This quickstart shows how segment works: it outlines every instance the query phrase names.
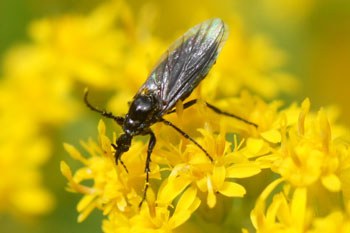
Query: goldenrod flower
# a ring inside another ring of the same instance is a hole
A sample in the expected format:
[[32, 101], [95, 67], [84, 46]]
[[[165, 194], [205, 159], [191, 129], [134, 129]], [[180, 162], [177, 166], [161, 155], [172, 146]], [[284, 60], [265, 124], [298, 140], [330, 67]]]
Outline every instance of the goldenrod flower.
[[[81, 161], [86, 167], [80, 168], [73, 176], [67, 164], [63, 162], [61, 164], [61, 171], [69, 181], [69, 185], [68, 190], [84, 194], [86, 194], [77, 207], [80, 213], [78, 220], [83, 221], [94, 208], [98, 208], [103, 209], [105, 215], [111, 212], [118, 211], [128, 213], [136, 211], [141, 200], [145, 176], [144, 170], [146, 146], [140, 142], [136, 143], [128, 152], [123, 155], [123, 161], [126, 167], [132, 168], [127, 174], [122, 166], [116, 166], [114, 155], [111, 145], [111, 140], [105, 134], [106, 132], [104, 123], [100, 120], [99, 127], [99, 144], [94, 143], [91, 139], [88, 143], [81, 143], [90, 154], [92, 158], [85, 158], [71, 145], [65, 144], [65, 148], [73, 158]], [[151, 172], [150, 177], [159, 179], [159, 167], [155, 164], [151, 164]], [[94, 187], [89, 187], [80, 184], [82, 181], [90, 179], [94, 180]]]
[[277, 185], [281, 183], [282, 179], [278, 179], [271, 183], [264, 191], [260, 196], [253, 211], [251, 215], [254, 226], [259, 233], [270, 232], [276, 232], [280, 233], [285, 232], [306, 232], [310, 227], [310, 223], [311, 213], [307, 207], [307, 195], [306, 188], [297, 188], [291, 195], [290, 201], [287, 197], [290, 195], [287, 191], [283, 193], [279, 193], [273, 196], [273, 200], [265, 212], [266, 205], [267, 199], [273, 190]]
[[[326, 115], [325, 110], [321, 109], [317, 114], [309, 114], [310, 102], [307, 98], [303, 103], [300, 111], [298, 121], [288, 127], [286, 118], [281, 123], [281, 131], [282, 139], [280, 148], [270, 156], [262, 157], [258, 161], [263, 161], [267, 158], [271, 163], [271, 170], [283, 176], [269, 185], [260, 196], [252, 213], [252, 219], [257, 232], [316, 232], [322, 228], [326, 223], [330, 225], [321, 231], [324, 232], [345, 232], [349, 230], [350, 222], [346, 214], [342, 210], [344, 205], [348, 208], [349, 195], [348, 197], [349, 183], [347, 180], [349, 168], [349, 144], [343, 140], [338, 139], [341, 135], [332, 136], [330, 124]], [[284, 184], [283, 192], [274, 194], [272, 203], [267, 207], [267, 199], [282, 181]], [[343, 192], [344, 198], [335, 198], [334, 193]], [[338, 216], [337, 220], [334, 216]]]
[[206, 149], [216, 162], [212, 163], [203, 153], [203, 152], [190, 143], [183, 152], [180, 143], [180, 148], [169, 148], [169, 150], [162, 153], [168, 160], [172, 170], [168, 177], [164, 182], [159, 192], [159, 195], [157, 200], [159, 204], [170, 204], [188, 185], [194, 185], [202, 192], [207, 193], [207, 203], [210, 208], [214, 207], [216, 203], [216, 193], [231, 197], [243, 197], [246, 192], [243, 186], [239, 185], [238, 183], [232, 182], [232, 178], [244, 178], [252, 176], [260, 172], [260, 168], [257, 164], [246, 159], [240, 160], [242, 156], [239, 151], [239, 145], [235, 145], [235, 151], [231, 151], [231, 144], [225, 140], [225, 132], [221, 131], [219, 135], [216, 136], [204, 129], [199, 129], [203, 137], [197, 141], [203, 145], [206, 145]]
[[332, 138], [330, 125], [325, 112], [322, 108], [316, 116], [309, 114], [310, 103], [307, 98], [303, 103], [297, 124], [287, 129], [286, 125], [282, 125], [281, 131], [282, 137], [282, 144], [278, 154], [278, 159], [274, 162], [273, 170], [280, 174], [294, 186], [304, 187], [312, 185], [319, 180], [327, 190], [333, 192], [337, 192], [341, 190], [341, 182], [339, 176], [343, 170], [349, 166], [341, 166], [341, 164], [345, 165], [349, 156], [343, 153], [343, 145], [348, 145], [341, 142], [336, 141], [337, 138]]
[[170, 211], [167, 205], [164, 206], [160, 205], [150, 207], [153, 209], [149, 209], [148, 206], [140, 210], [140, 212], [133, 216], [128, 217], [124, 215], [116, 213], [111, 214], [108, 221], [104, 221], [103, 226], [103, 230], [108, 233], [121, 232], [130, 232], [141, 233], [145, 232], [149, 233], [164, 232], [172, 232], [172, 230], [178, 227], [187, 221], [200, 205], [200, 201], [198, 197], [196, 197], [196, 190], [194, 187], [190, 187], [184, 192], [176, 205], [174, 211]]

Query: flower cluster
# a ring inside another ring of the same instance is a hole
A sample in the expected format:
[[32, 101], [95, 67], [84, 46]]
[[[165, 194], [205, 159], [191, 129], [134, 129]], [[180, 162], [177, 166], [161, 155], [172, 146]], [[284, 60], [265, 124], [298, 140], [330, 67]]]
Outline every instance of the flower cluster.
[[[204, 121], [203, 128], [199, 127], [196, 139], [215, 158], [213, 163], [194, 145], [181, 138], [178, 144], [167, 127], [154, 127], [159, 136], [152, 159], [151, 190], [148, 194], [147, 204], [138, 209], [138, 204], [142, 197], [144, 177], [143, 169], [146, 153], [146, 145], [137, 141], [123, 157], [127, 166], [133, 168], [128, 175], [120, 166], [115, 165], [109, 139], [105, 135], [105, 125], [100, 121], [99, 128], [99, 146], [91, 142], [82, 144], [90, 153], [89, 158], [83, 158], [74, 147], [66, 145], [67, 151], [75, 158], [86, 165], [73, 176], [66, 164], [62, 163], [62, 172], [69, 180], [69, 190], [86, 194], [78, 206], [83, 219], [92, 208], [100, 208], [109, 219], [104, 221], [103, 228], [105, 232], [169, 232], [189, 220], [190, 216], [201, 215], [201, 208], [217, 209], [224, 197], [244, 197], [247, 190], [239, 179], [255, 176], [263, 169], [270, 174], [270, 179], [277, 173], [280, 177], [270, 183], [258, 198], [255, 206], [251, 213], [252, 222], [257, 232], [316, 232], [318, 228], [325, 224], [333, 224], [329, 232], [336, 232], [338, 228], [346, 232], [350, 223], [346, 213], [349, 203], [348, 184], [347, 179], [350, 163], [349, 145], [340, 139], [344, 130], [340, 128], [332, 136], [329, 122], [325, 110], [321, 109], [317, 114], [309, 113], [310, 103], [307, 98], [299, 108], [296, 104], [282, 110], [277, 109], [281, 103], [275, 102], [267, 104], [260, 99], [245, 92], [238, 98], [222, 100], [228, 104], [233, 101], [242, 109], [241, 113], [260, 126], [256, 129], [236, 120], [220, 117], [218, 126], [213, 120], [211, 112], [199, 106], [195, 109], [182, 111], [180, 104], [177, 116], [173, 116], [172, 121], [184, 122], [185, 129], [188, 122]], [[95, 182], [91, 188], [79, 184], [83, 179], [91, 179]], [[234, 146], [226, 138], [228, 133], [234, 133]], [[283, 192], [278, 192], [276, 188], [283, 182]], [[184, 118], [188, 111], [193, 111], [190, 118]], [[196, 111], [202, 114], [202, 119], [196, 118]], [[266, 201], [272, 194], [273, 198], [272, 204]], [[241, 135], [238, 141], [236, 131]], [[331, 199], [338, 194], [336, 201]]]
[[[251, 215], [254, 225], [259, 232], [317, 232], [322, 229], [322, 232], [348, 232], [350, 228], [349, 209], [349, 191], [350, 144], [344, 140], [344, 129], [335, 129], [332, 134], [329, 120], [323, 108], [316, 114], [309, 114], [310, 102], [307, 98], [302, 104], [297, 122], [289, 127], [285, 118], [281, 123], [281, 144], [279, 148], [269, 155], [260, 157], [259, 161], [269, 162], [271, 170], [282, 177], [269, 184], [259, 198]], [[274, 196], [272, 202], [265, 211], [267, 199], [270, 195]], [[282, 183], [283, 192], [272, 192]]]

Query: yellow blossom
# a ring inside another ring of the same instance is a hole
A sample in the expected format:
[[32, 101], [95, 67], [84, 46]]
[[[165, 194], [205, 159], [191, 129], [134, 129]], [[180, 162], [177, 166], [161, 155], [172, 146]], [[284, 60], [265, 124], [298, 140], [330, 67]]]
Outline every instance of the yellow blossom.
[[189, 187], [182, 195], [177, 204], [171, 215], [171, 213], [167, 206], [156, 206], [153, 211], [149, 210], [148, 207], [144, 208], [137, 214], [129, 218], [118, 214], [112, 214], [109, 219], [104, 221], [103, 226], [103, 230], [108, 233], [121, 232], [131, 232], [136, 233], [140, 232], [153, 233], [163, 233], [172, 232], [172, 230], [178, 227], [188, 220], [191, 215], [200, 205], [200, 201], [198, 197], [196, 197], [196, 189], [193, 187]]
[[259, 233], [276, 232], [280, 233], [285, 232], [306, 232], [310, 225], [309, 221], [311, 216], [307, 206], [307, 193], [305, 188], [298, 188], [293, 191], [290, 201], [288, 198], [289, 194], [286, 188], [284, 193], [274, 194], [272, 202], [267, 209], [265, 214], [266, 203], [267, 199], [271, 193], [282, 180], [278, 179], [273, 182], [268, 186], [266, 188], [257, 201], [256, 205], [251, 214], [251, 216], [254, 226]]
[[273, 169], [292, 183], [293, 185], [301, 187], [311, 185], [317, 181], [320, 180], [324, 186], [326, 188], [330, 191], [335, 192], [340, 191], [341, 187], [341, 183], [339, 177], [339, 172], [341, 172], [340, 165], [344, 159], [337, 149], [338, 145], [332, 137], [329, 122], [325, 112], [322, 108], [318, 113], [317, 116], [308, 116], [310, 104], [308, 98], [303, 103], [297, 126], [283, 131], [283, 135], [282, 148], [286, 148], [281, 151], [280, 158], [275, 163]]
[[[286, 119], [282, 120], [280, 129], [282, 138], [281, 146], [277, 151], [270, 155], [264, 156], [258, 159], [259, 162], [266, 160], [270, 161], [271, 169], [283, 177], [268, 185], [263, 193], [259, 197], [251, 216], [257, 232], [317, 232], [321, 229], [326, 232], [346, 232], [349, 227], [349, 220], [340, 209], [348, 205], [348, 194], [349, 184], [347, 180], [349, 167], [349, 144], [343, 140], [339, 140], [340, 135], [333, 137], [331, 131], [331, 125], [328, 120], [324, 109], [322, 109], [316, 114], [310, 112], [310, 102], [307, 98], [302, 105], [297, 122], [287, 127]], [[280, 193], [274, 194], [272, 203], [266, 207], [268, 196], [275, 192], [276, 188], [283, 180], [284, 184], [284, 192]], [[341, 192], [344, 198], [339, 198], [334, 194]], [[328, 227], [324, 228], [325, 224], [329, 224]]]
[[291, 189], [289, 185], [284, 185], [284, 191], [273, 195], [272, 203], [266, 208], [267, 199], [276, 187], [281, 183], [282, 179], [278, 179], [269, 185], [263, 192], [259, 198], [251, 214], [251, 216], [254, 226], [259, 233], [268, 232], [288, 233], [291, 232], [309, 233], [324, 232], [330, 233], [335, 232], [348, 232], [350, 229], [350, 220], [348, 214], [349, 209], [347, 204], [345, 211], [341, 211], [338, 207], [328, 212], [326, 216], [318, 216], [319, 214], [317, 210], [313, 205], [313, 200], [309, 200], [307, 193], [307, 188], [301, 188]]
[[163, 184], [160, 190], [160, 194], [157, 199], [159, 204], [169, 204], [189, 185], [195, 185], [202, 192], [207, 193], [207, 205], [212, 208], [216, 205], [216, 192], [229, 197], [242, 197], [246, 192], [244, 187], [235, 182], [233, 182], [229, 179], [236, 178], [243, 178], [252, 176], [260, 172], [259, 166], [245, 158], [239, 151], [239, 145], [235, 145], [235, 151], [231, 151], [231, 144], [225, 140], [225, 132], [221, 131], [219, 135], [215, 136], [211, 133], [204, 129], [199, 129], [203, 137], [197, 141], [203, 145], [206, 145], [206, 149], [213, 158], [215, 162], [213, 163], [207, 158], [204, 153], [192, 144], [188, 144], [184, 152], [181, 149], [181, 143], [179, 148], [173, 148], [166, 152], [162, 152], [169, 160], [172, 170], [167, 180]]
[[[87, 167], [82, 167], [73, 175], [68, 166], [63, 161], [61, 164], [61, 171], [69, 181], [69, 186], [68, 190], [84, 194], [85, 195], [78, 205], [78, 211], [81, 212], [78, 220], [83, 221], [94, 208], [98, 208], [103, 209], [104, 214], [108, 214], [112, 211], [118, 211], [127, 213], [136, 211], [143, 195], [142, 190], [144, 183], [145, 176], [144, 169], [146, 151], [146, 147], [141, 142], [135, 143], [131, 149], [123, 155], [122, 159], [125, 165], [130, 168], [127, 174], [124, 168], [115, 164], [114, 153], [111, 145], [111, 141], [105, 134], [105, 124], [100, 120], [99, 127], [99, 145], [91, 140], [86, 143], [82, 142], [83, 147], [90, 153], [91, 158], [85, 158], [71, 145], [65, 144], [65, 148], [73, 158], [81, 161]], [[156, 164], [151, 164], [151, 179], [155, 178], [159, 179], [159, 168]], [[85, 180], [94, 180], [94, 185], [92, 188], [79, 184]]]

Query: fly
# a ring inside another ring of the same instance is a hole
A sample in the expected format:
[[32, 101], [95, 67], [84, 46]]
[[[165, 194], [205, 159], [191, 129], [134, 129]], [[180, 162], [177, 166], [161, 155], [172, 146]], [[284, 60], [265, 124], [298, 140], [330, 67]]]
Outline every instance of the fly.
[[[213, 159], [203, 147], [187, 134], [179, 128], [170, 122], [164, 119], [163, 116], [175, 112], [174, 107], [179, 100], [184, 101], [206, 76], [213, 65], [227, 38], [228, 34], [228, 27], [220, 18], [214, 18], [197, 25], [189, 30], [181, 37], [174, 42], [170, 47], [161, 57], [146, 81], [133, 98], [128, 111], [125, 117], [112, 115], [112, 113], [97, 109], [90, 104], [87, 99], [88, 91], [86, 90], [84, 98], [85, 103], [90, 109], [99, 113], [105, 117], [113, 119], [116, 123], [122, 127], [123, 132], [112, 146], [115, 150], [115, 161], [117, 165], [120, 160], [120, 162], [127, 172], [129, 172], [121, 159], [122, 153], [129, 151], [133, 137], [137, 135], [150, 135], [145, 166], [146, 179], [143, 197], [139, 205], [140, 208], [146, 198], [146, 194], [149, 186], [149, 179], [151, 156], [154, 147], [156, 143], [156, 137], [150, 127], [155, 123], [161, 122], [171, 127], [183, 136], [194, 143], [207, 156], [209, 160], [213, 161]], [[217, 113], [238, 119], [246, 123], [257, 127], [257, 125], [244, 119], [229, 113], [225, 112], [206, 102], [206, 106]], [[197, 103], [196, 99], [184, 103], [184, 110]]]

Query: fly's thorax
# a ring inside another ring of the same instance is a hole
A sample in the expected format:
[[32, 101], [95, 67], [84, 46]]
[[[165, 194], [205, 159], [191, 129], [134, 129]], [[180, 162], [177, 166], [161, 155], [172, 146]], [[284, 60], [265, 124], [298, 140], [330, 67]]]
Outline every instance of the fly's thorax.
[[134, 135], [141, 133], [144, 129], [149, 127], [152, 123], [154, 119], [155, 114], [158, 110], [156, 99], [152, 95], [146, 94], [141, 94], [134, 97], [134, 99], [131, 104], [123, 125], [123, 129], [127, 134]]

